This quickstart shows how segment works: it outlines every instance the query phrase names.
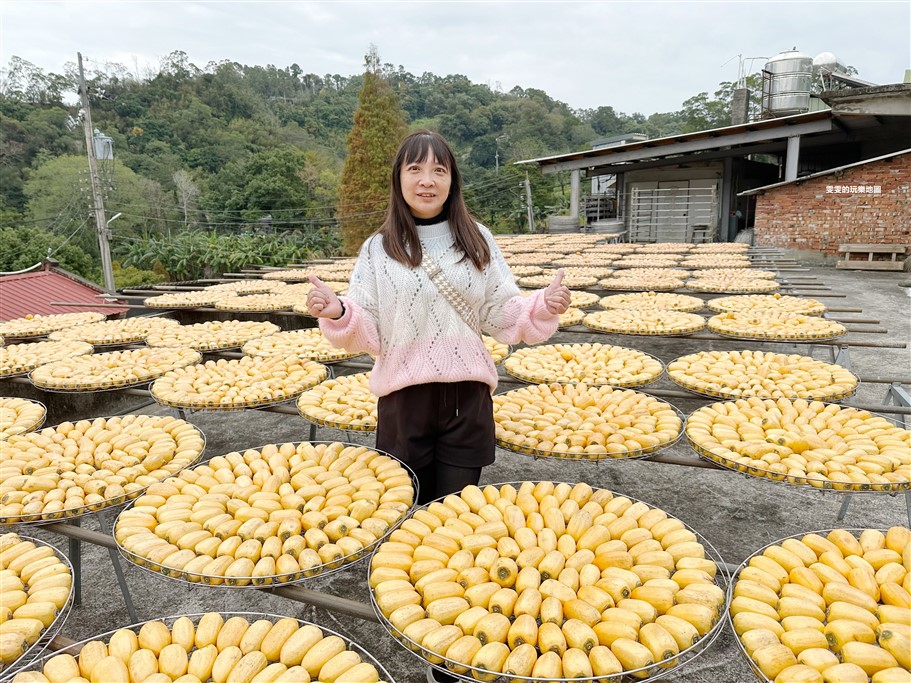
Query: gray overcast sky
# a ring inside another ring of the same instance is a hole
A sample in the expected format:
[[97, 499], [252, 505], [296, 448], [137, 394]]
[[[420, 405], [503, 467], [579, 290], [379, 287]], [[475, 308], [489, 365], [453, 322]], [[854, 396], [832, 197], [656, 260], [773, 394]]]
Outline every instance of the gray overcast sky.
[[[383, 60], [413, 73], [460, 74], [496, 89], [537, 88], [577, 109], [609, 105], [625, 113], [678, 110], [685, 99], [702, 91], [714, 92], [719, 82], [738, 78], [738, 57], [768, 57], [794, 46], [811, 56], [828, 50], [859, 70], [859, 77], [880, 84], [901, 82], [906, 68], [911, 67], [911, 2], [870, 0], [809, 2], [643, 2], [443, 2], [344, 2], [251, 1], [169, 2], [164, 1], [52, 2], [37, 0], [0, 0], [0, 63], [5, 67], [14, 54], [50, 71], [62, 72], [65, 61], [75, 61], [77, 51], [95, 62], [121, 62], [131, 71], [154, 65], [173, 50], [183, 50], [199, 68], [218, 60], [283, 67], [296, 63], [307, 73], [353, 75], [363, 71], [363, 57], [372, 42]], [[760, 69], [765, 60], [756, 60], [752, 70]]]

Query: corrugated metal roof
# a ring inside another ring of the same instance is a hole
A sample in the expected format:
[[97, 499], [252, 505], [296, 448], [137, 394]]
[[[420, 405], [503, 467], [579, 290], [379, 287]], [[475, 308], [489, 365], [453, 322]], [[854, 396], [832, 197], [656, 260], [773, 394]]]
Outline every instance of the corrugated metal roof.
[[[126, 312], [128, 308], [100, 308], [89, 305], [105, 302], [95, 296], [104, 290], [80, 282], [67, 274], [56, 269], [46, 269], [40, 271], [0, 277], [0, 320], [6, 321], [32, 314], [46, 315], [63, 313], [93, 311], [104, 313], [109, 316]], [[52, 306], [50, 302], [86, 302], [85, 306]]]
[[874, 158], [866, 159], [861, 161], [832, 168], [797, 178], [793, 180], [783, 181], [742, 192], [737, 196], [745, 196], [757, 194], [772, 189], [801, 182], [835, 173], [847, 169], [868, 164], [901, 155], [911, 153], [911, 148], [901, 150]]
[[655, 151], [667, 154], [669, 149], [680, 143], [696, 140], [717, 139], [717, 147], [727, 144], [724, 138], [745, 132], [774, 130], [812, 121], [821, 121], [834, 118], [832, 112], [827, 110], [789, 116], [760, 120], [724, 127], [651, 139], [603, 148], [517, 161], [515, 165], [535, 163], [541, 166], [567, 161], [598, 158], [635, 150], [641, 150], [645, 153]]

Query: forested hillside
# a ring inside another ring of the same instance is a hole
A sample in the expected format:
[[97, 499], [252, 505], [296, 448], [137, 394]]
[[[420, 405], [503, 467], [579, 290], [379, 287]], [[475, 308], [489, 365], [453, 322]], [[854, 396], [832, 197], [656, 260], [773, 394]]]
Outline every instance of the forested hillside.
[[[336, 214], [339, 180], [363, 76], [316, 75], [299, 66], [247, 66], [225, 61], [197, 67], [181, 52], [173, 52], [154, 73], [132, 74], [123, 65], [86, 63], [94, 127], [112, 138], [115, 160], [102, 162], [107, 215], [123, 214], [111, 224], [116, 259], [149, 268], [152, 264], [169, 277], [192, 277], [224, 267], [325, 254], [338, 248]], [[521, 231], [527, 222], [521, 183], [528, 167], [512, 167], [512, 161], [588, 148], [594, 139], [635, 131], [655, 137], [728, 124], [728, 83], [711, 97], [704, 92], [684, 102], [680, 111], [647, 115], [617, 111], [622, 103], [577, 111], [534, 88], [498, 92], [459, 75], [412, 74], [387, 64], [380, 70], [399, 98], [410, 128], [431, 127], [448, 137], [459, 155], [471, 209], [494, 230]], [[14, 56], [0, 81], [0, 240], [16, 240], [18, 253], [3, 249], [0, 271], [29, 266], [51, 249], [64, 265], [93, 279], [96, 248], [82, 128], [77, 119], [75, 66], [63, 74], [47, 73]], [[567, 203], [565, 179], [531, 174], [536, 215], [560, 211]], [[276, 234], [277, 255], [251, 236], [263, 231]], [[381, 207], [364, 205], [363, 213], [381, 221]]]

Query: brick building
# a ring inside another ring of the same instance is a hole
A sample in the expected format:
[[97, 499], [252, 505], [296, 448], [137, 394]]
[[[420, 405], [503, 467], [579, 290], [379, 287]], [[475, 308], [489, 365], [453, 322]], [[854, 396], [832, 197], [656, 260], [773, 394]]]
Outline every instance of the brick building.
[[826, 257], [837, 257], [839, 245], [849, 243], [911, 246], [911, 148], [894, 153], [823, 171], [792, 181], [773, 184], [745, 192], [741, 196], [755, 196], [755, 245], [816, 252]]

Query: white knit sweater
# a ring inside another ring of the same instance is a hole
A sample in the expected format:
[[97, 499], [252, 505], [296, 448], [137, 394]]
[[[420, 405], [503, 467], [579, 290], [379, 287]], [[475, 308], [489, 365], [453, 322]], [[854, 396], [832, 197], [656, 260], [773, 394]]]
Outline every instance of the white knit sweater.
[[[372, 393], [382, 397], [406, 386], [434, 382], [480, 381], [489, 384], [492, 392], [497, 386], [497, 370], [482, 341], [451, 306], [420, 266], [413, 268], [395, 261], [385, 253], [380, 235], [373, 235], [363, 244], [350, 280], [347, 296], [341, 297], [347, 312], [338, 320], [320, 319], [320, 328], [333, 345], [355, 352], [368, 352], [376, 357], [370, 381]], [[448, 222], [417, 227], [422, 249], [440, 265], [446, 278], [477, 313], [483, 332], [504, 343], [541, 343], [557, 330], [559, 316], [548, 312], [543, 302], [543, 289], [526, 298], [521, 295], [500, 250], [486, 227], [478, 225], [491, 250], [490, 263], [479, 272], [468, 258], [461, 262], [462, 255], [456, 246]]]

